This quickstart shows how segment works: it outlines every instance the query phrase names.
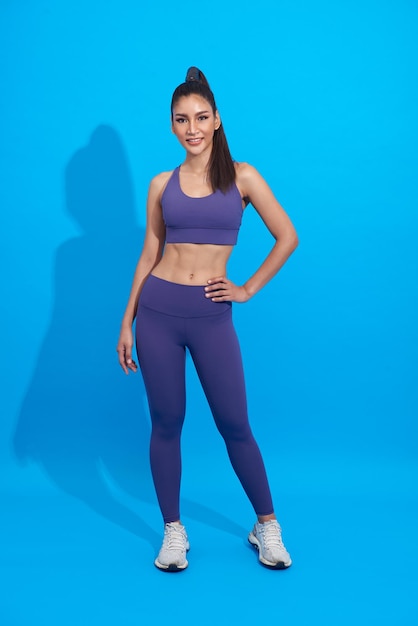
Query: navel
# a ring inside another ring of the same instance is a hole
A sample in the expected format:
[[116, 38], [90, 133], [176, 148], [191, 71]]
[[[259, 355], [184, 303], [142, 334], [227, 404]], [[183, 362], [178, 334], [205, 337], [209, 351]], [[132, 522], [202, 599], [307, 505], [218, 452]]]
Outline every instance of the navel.
[[190, 275], [189, 273], [189, 279], [193, 279], [194, 275], [192, 272]]

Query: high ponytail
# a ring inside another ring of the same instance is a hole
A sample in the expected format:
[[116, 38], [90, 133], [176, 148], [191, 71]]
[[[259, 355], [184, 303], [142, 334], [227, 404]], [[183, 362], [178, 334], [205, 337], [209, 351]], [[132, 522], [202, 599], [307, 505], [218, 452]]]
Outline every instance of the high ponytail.
[[[209, 178], [213, 191], [220, 190], [226, 193], [235, 180], [236, 174], [233, 160], [231, 156], [227, 141], [222, 124], [215, 132], [213, 139], [213, 146], [208, 165]], [[171, 104], [171, 113], [173, 116], [173, 110], [175, 105], [179, 99], [193, 94], [203, 97], [210, 105], [215, 116], [217, 110], [214, 95], [204, 74], [197, 67], [190, 67], [187, 72], [186, 80], [176, 88], [173, 94]]]

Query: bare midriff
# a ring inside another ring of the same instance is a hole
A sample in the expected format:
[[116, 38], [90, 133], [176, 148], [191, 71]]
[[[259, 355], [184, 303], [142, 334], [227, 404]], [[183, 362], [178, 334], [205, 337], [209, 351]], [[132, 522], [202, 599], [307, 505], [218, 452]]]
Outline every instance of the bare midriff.
[[152, 275], [171, 282], [188, 285], [205, 285], [209, 279], [220, 277], [226, 275], [226, 265], [233, 249], [233, 245], [201, 244], [182, 243], [180, 244], [166, 244], [162, 258], [152, 271]]

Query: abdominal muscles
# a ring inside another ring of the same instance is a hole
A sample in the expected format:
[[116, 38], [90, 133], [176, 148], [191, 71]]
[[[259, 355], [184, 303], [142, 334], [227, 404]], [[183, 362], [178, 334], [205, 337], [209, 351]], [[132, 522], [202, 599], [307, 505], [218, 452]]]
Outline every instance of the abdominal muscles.
[[156, 265], [152, 271], [153, 275], [168, 281], [181, 284], [200, 285], [206, 284], [209, 279], [226, 275], [226, 265], [234, 246], [226, 245], [182, 243], [180, 244], [166, 244], [163, 256], [160, 262]]

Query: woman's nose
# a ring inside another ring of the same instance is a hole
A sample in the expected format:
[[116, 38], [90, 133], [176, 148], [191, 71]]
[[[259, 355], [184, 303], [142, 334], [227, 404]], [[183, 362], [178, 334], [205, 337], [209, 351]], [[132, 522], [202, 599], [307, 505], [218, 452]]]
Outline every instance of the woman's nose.
[[194, 120], [190, 120], [188, 127], [188, 133], [191, 134], [195, 134], [197, 129], [197, 125], [195, 121]]

